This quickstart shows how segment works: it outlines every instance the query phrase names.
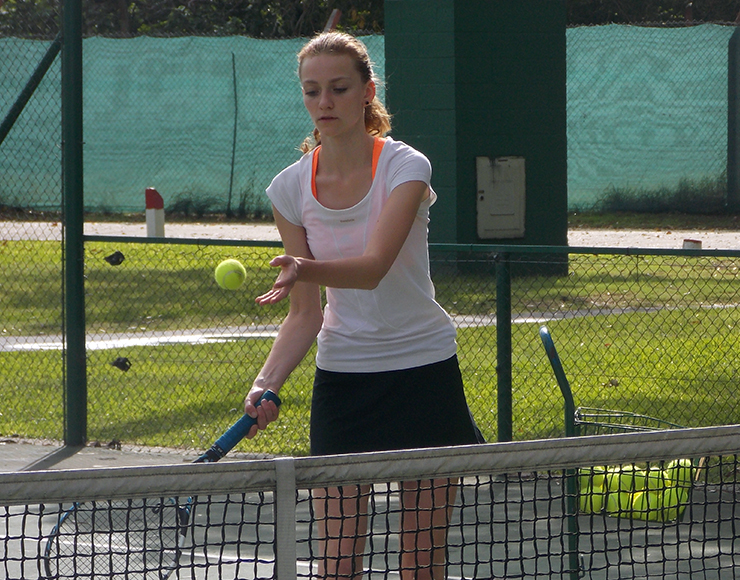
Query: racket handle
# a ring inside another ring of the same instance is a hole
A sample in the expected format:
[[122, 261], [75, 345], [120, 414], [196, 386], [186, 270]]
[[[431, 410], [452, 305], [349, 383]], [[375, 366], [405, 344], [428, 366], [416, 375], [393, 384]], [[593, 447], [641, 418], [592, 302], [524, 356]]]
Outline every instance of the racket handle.
[[[246, 436], [253, 425], [256, 424], [256, 420], [245, 413], [241, 418], [230, 427], [224, 434], [219, 437], [209, 450], [194, 461], [194, 463], [205, 462], [214, 462], [218, 461], [222, 458], [238, 443]], [[259, 406], [263, 400], [270, 400], [280, 407], [281, 401], [277, 394], [267, 389], [255, 405]]]

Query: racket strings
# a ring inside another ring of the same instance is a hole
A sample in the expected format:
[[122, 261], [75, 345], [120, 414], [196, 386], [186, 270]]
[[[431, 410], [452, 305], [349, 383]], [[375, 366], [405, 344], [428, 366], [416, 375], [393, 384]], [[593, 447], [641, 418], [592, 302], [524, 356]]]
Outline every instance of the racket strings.
[[172, 570], [176, 564], [182, 541], [181, 509], [175, 500], [137, 500], [92, 502], [74, 505], [63, 514], [47, 547], [46, 561], [48, 576], [55, 578], [91, 578], [112, 577], [161, 578], [160, 571]]

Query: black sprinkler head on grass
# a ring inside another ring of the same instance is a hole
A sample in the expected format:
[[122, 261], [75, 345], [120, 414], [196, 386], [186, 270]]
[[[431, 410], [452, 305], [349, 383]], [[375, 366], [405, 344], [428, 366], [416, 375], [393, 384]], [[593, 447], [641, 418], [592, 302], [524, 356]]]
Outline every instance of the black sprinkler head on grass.
[[128, 371], [131, 366], [130, 360], [125, 357], [118, 357], [112, 362], [110, 364], [124, 372]]
[[115, 251], [114, 253], [104, 258], [110, 265], [114, 266], [118, 266], [124, 261], [125, 257], [123, 253], [119, 251]]

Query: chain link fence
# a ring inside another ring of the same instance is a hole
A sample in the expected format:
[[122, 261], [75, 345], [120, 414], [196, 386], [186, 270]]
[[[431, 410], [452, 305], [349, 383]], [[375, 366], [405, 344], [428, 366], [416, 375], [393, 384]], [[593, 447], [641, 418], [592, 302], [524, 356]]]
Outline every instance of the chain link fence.
[[[0, 179], [0, 256], [2, 276], [0, 282], [0, 341], [8, 341], [9, 337], [61, 335], [63, 328], [63, 255], [60, 227], [34, 221], [45, 216], [40, 207], [49, 212], [50, 220], [58, 223], [62, 205], [60, 132], [61, 128], [61, 105], [60, 101], [61, 67], [57, 55], [59, 51], [59, 14], [51, 5], [45, 22], [30, 29], [13, 29], [13, 35], [0, 34]], [[36, 356], [31, 369], [18, 353], [0, 352], [1, 399], [8, 406], [0, 412], [0, 435], [13, 435], [14, 418], [25, 400], [35, 396], [43, 402], [43, 411], [33, 418], [33, 435], [46, 438], [61, 439], [63, 431], [63, 359], [58, 351]]]
[[[489, 441], [499, 437], [498, 399], [501, 379], [510, 370], [513, 438], [524, 439], [563, 434], [562, 401], [536, 332], [541, 323], [550, 326], [579, 404], [643, 412], [690, 426], [736, 422], [737, 346], [738, 256], [731, 252], [611, 253], [570, 251], [562, 273], [551, 270], [552, 250], [515, 256], [510, 298], [496, 291], [502, 249], [435, 248], [432, 265], [440, 303], [450, 312], [458, 328], [460, 357], [472, 410]], [[221, 241], [171, 240], [167, 243], [87, 236], [85, 258], [89, 440], [102, 444], [202, 448], [241, 414], [242, 399], [267, 352], [286, 307], [256, 308], [252, 298], [271, 285], [274, 273], [265, 265], [280, 247]], [[195, 218], [214, 210], [244, 217], [266, 211], [261, 193], [266, 180], [298, 154], [285, 144], [298, 143], [310, 128], [297, 98], [293, 57], [298, 41], [210, 38], [86, 39], [86, 78], [91, 84], [85, 111], [87, 207], [112, 213], [143, 210], [144, 187], [155, 186], [164, 194], [169, 212]], [[29, 80], [54, 45], [56, 13], [45, 32], [0, 36], [0, 114], [5, 119], [28, 98], [0, 144], [0, 259], [4, 276], [0, 282], [0, 399], [0, 435], [59, 440], [64, 436], [63, 238], [61, 229], [60, 66], [56, 57], [29, 95]], [[569, 92], [569, 174], [579, 167], [605, 167], [618, 158], [632, 185], [670, 154], [655, 142], [672, 143], [681, 158], [697, 157], [710, 174], [723, 170], [716, 149], [727, 126], [697, 136], [693, 128], [727, 119], [715, 93], [726, 91], [720, 55], [729, 27], [701, 27], [660, 31], [696, 35], [702, 51], [685, 50], [708, 63], [685, 97], [674, 79], [664, 95], [681, 96], [680, 106], [652, 126], [648, 116], [629, 124], [646, 148], [632, 149], [616, 127], [645, 92], [646, 73], [684, 68], [668, 54], [652, 65], [646, 57], [664, 42], [619, 41], [640, 53], [641, 69], [609, 56], [609, 48], [591, 55], [592, 61], [569, 68], [569, 86], [577, 70], [628, 70], [633, 75], [622, 84], [614, 80]], [[309, 355], [284, 387], [282, 417], [272, 432], [244, 449], [273, 453], [306, 454], [313, 353]], [[237, 257], [248, 266], [249, 281], [237, 292], [221, 291], [213, 281], [213, 268], [224, 257]], [[496, 316], [507, 300], [511, 315], [511, 369], [500, 369]], [[152, 79], [128, 47], [152, 58], [164, 55]], [[605, 90], [624, 91], [627, 85], [635, 90], [619, 105], [603, 106]], [[383, 37], [369, 37], [373, 58], [382, 65]], [[597, 27], [578, 34], [615, 34], [631, 27]], [[628, 152], [652, 161], [649, 171], [629, 161]], [[590, 126], [592, 140], [578, 141], [578, 124]], [[181, 122], [185, 108], [202, 113], [190, 124]], [[578, 147], [606, 161], [574, 157]], [[285, 97], [276, 89], [275, 78], [286, 81]], [[261, 69], [278, 61], [285, 70]], [[167, 62], [184, 63], [181, 74]], [[678, 126], [667, 122], [680, 115]]]
[[[503, 386], [499, 381], [497, 310], [511, 310], [511, 392], [514, 440], [558, 436], [563, 434], [563, 401], [538, 336], [538, 328], [546, 323], [555, 339], [578, 404], [639, 412], [691, 427], [737, 422], [736, 388], [740, 366], [737, 330], [740, 295], [740, 251], [638, 251], [601, 253], [598, 249], [551, 248], [525, 254], [518, 248], [482, 249], [471, 254], [469, 247], [446, 246], [431, 253], [438, 300], [451, 314], [458, 329], [460, 359], [471, 409], [489, 441], [499, 437], [498, 396]], [[88, 438], [99, 444], [203, 448], [241, 415], [243, 399], [267, 354], [287, 306], [257, 307], [252, 299], [271, 286], [275, 273], [266, 263], [282, 249], [276, 244], [174, 239], [165, 244], [89, 235], [86, 247], [87, 360], [89, 413]], [[59, 384], [48, 377], [49, 365], [60, 364], [61, 342], [50, 334], [57, 313], [49, 310], [44, 317], [20, 307], [5, 311], [19, 321], [2, 341], [3, 434], [20, 433], [30, 437], [54, 437], [62, 421]], [[306, 454], [314, 355], [311, 351], [280, 393], [284, 402], [280, 421], [271, 426], [271, 434], [244, 446], [252, 452]], [[247, 266], [248, 280], [238, 291], [221, 290], [212, 277], [215, 266], [226, 257], [238, 258]], [[511, 260], [510, 297], [496, 292], [502, 258]], [[551, 275], [552, 252], [569, 251], [566, 273]]]

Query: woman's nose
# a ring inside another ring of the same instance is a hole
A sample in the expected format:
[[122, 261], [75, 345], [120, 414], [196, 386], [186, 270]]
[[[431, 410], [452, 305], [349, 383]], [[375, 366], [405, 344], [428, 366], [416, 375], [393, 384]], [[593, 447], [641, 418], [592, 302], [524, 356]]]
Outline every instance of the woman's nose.
[[319, 104], [322, 109], [330, 108], [333, 107], [333, 102], [329, 93], [325, 91], [324, 93], [323, 91], [320, 99]]

